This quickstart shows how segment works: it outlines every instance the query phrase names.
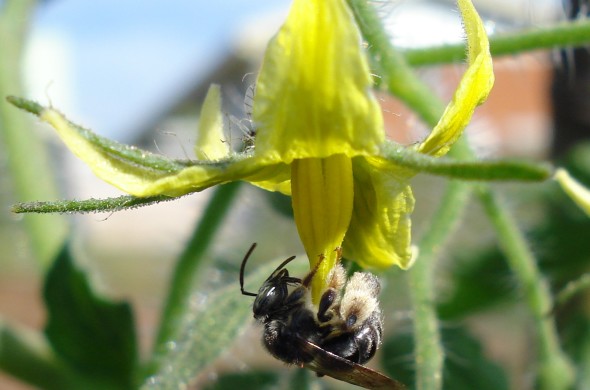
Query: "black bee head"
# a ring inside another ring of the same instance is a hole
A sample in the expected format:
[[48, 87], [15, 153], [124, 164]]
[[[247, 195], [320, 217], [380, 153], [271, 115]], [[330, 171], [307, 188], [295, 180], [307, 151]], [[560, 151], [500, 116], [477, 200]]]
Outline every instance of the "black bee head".
[[283, 261], [266, 280], [256, 294], [244, 290], [244, 273], [246, 262], [256, 246], [254, 243], [250, 248], [243, 260], [240, 269], [240, 288], [243, 295], [254, 296], [253, 311], [255, 318], [263, 322], [277, 313], [290, 307], [288, 286], [301, 285], [301, 279], [289, 276], [289, 271], [284, 267], [296, 257], [292, 256]]
[[253, 311], [255, 319], [263, 319], [279, 310], [283, 307], [288, 294], [287, 284], [279, 274], [270, 278], [262, 285], [257, 294], [253, 304]]

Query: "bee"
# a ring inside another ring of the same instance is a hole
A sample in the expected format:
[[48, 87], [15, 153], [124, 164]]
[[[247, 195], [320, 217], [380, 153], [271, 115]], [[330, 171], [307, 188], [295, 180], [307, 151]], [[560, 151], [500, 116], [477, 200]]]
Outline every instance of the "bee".
[[311, 303], [310, 284], [324, 258], [302, 279], [290, 275], [286, 267], [296, 256], [291, 256], [282, 262], [271, 274], [262, 285], [257, 293], [244, 291], [244, 274], [246, 263], [257, 244], [253, 244], [245, 255], [240, 268], [240, 286], [242, 294], [255, 297], [253, 308], [254, 318], [265, 325], [262, 340], [265, 347], [274, 357], [286, 363], [308, 368], [316, 372], [318, 376], [329, 376], [359, 386], [372, 389], [405, 389], [404, 385], [380, 373], [362, 365], [371, 359], [381, 344], [383, 323], [378, 297], [380, 290], [380, 283], [374, 275], [364, 272], [355, 272], [348, 281], [344, 269], [339, 262], [330, 272], [327, 278], [327, 288], [322, 294], [317, 309]]

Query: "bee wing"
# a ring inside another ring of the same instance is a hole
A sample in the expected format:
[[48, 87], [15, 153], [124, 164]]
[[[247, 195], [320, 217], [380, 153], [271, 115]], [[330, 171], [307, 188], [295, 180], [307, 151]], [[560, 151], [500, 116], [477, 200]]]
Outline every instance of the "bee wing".
[[319, 375], [325, 375], [351, 384], [369, 389], [382, 390], [406, 390], [405, 385], [367, 367], [350, 361], [323, 349], [320, 347], [306, 340], [302, 340], [302, 348], [315, 358], [310, 362], [303, 365], [314, 371]]

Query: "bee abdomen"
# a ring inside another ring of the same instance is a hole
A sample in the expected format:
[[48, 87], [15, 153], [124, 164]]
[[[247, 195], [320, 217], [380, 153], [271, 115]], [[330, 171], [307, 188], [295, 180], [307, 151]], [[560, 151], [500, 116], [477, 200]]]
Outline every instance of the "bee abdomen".
[[367, 319], [363, 327], [355, 334], [355, 342], [358, 347], [358, 363], [362, 364], [370, 360], [375, 355], [376, 351], [380, 346], [382, 341], [382, 320], [380, 312], [376, 311]]
[[324, 342], [321, 347], [326, 350], [355, 363], [362, 364], [368, 361], [374, 356], [382, 341], [382, 321], [380, 311], [375, 311], [366, 321], [353, 332], [345, 332]]

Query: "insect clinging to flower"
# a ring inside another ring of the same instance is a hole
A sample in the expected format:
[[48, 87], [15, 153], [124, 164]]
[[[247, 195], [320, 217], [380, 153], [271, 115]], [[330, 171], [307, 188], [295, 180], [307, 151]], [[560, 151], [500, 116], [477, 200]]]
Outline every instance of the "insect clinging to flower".
[[[323, 259], [319, 260], [318, 265], [302, 279], [290, 275], [286, 267], [296, 256], [291, 256], [282, 262], [271, 274], [262, 285], [257, 293], [245, 291], [243, 285], [245, 266], [256, 245], [253, 244], [243, 259], [240, 270], [240, 286], [242, 294], [255, 297], [253, 305], [254, 317], [265, 325], [262, 339], [265, 347], [274, 357], [286, 363], [310, 368], [320, 376], [327, 375], [350, 383], [369, 388], [403, 389], [403, 385], [362, 365], [371, 359], [381, 344], [383, 329], [382, 315], [378, 299], [380, 284], [376, 276], [367, 272], [356, 272], [348, 280], [345, 270], [339, 262], [329, 273], [327, 282], [318, 305], [314, 306], [311, 301], [310, 285]], [[338, 247], [337, 252], [339, 258], [341, 251]]]

